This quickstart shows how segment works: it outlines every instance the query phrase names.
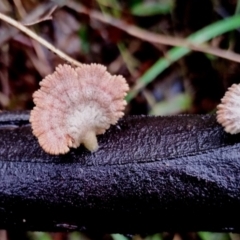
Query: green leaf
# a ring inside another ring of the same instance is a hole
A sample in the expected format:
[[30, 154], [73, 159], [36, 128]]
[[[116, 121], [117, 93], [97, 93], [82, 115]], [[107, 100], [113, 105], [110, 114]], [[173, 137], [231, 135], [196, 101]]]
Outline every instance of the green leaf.
[[128, 240], [126, 237], [120, 234], [111, 234], [111, 235], [113, 239], [114, 240]]
[[28, 234], [30, 237], [31, 238], [35, 240], [52, 240], [52, 238], [49, 233], [41, 232], [28, 232]]
[[87, 54], [89, 53], [90, 49], [89, 37], [88, 32], [88, 27], [86, 25], [82, 25], [80, 29], [79, 30], [79, 35], [81, 42], [81, 49], [82, 53]]
[[153, 106], [152, 111], [151, 109], [150, 115], [171, 115], [179, 113], [187, 110], [191, 107], [192, 103], [192, 100], [190, 95], [186, 93], [182, 93], [175, 96], [169, 100], [159, 102]]
[[220, 233], [204, 232], [198, 232], [199, 237], [203, 240], [230, 240], [229, 234], [227, 233]]
[[173, 7], [173, 3], [172, 0], [160, 0], [162, 1], [154, 2], [145, 2], [137, 4], [136, 4], [132, 7], [131, 12], [133, 15], [140, 16], [150, 16], [160, 14], [166, 14], [170, 13]]
[[[180, 59], [192, 51], [188, 48], [182, 47], [175, 47], [171, 49], [166, 53], [167, 58], [161, 58], [150, 68], [139, 78], [136, 85], [132, 89], [127, 96], [126, 99], [129, 103], [138, 93], [142, 89], [151, 82], [161, 73], [173, 63]], [[201, 44], [209, 40], [222, 34], [240, 27], [240, 15], [234, 15], [234, 16], [218, 21], [212, 24], [207, 26], [200, 30], [190, 35], [187, 39], [190, 43], [197, 44]]]

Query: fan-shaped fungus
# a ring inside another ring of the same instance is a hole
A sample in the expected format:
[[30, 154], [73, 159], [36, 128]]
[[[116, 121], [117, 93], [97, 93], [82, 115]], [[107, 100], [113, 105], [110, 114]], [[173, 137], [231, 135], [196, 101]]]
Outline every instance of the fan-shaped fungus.
[[238, 84], [233, 84], [228, 90], [225, 94], [225, 96], [221, 99], [221, 103], [217, 107], [217, 121], [224, 127], [225, 131], [232, 134], [236, 134], [240, 132], [240, 85]]
[[74, 68], [65, 64], [57, 67], [54, 73], [44, 78], [40, 83], [41, 88], [33, 94], [33, 100], [36, 105], [30, 115], [30, 121], [32, 125], [33, 133], [38, 139], [39, 143], [46, 152], [52, 154], [63, 154], [68, 152], [70, 147], [76, 148], [81, 144], [91, 151], [97, 150], [98, 146], [96, 135], [104, 133], [112, 124], [116, 124], [119, 119], [125, 114], [123, 112], [126, 105], [124, 98], [129, 88], [125, 79], [121, 76], [113, 76], [109, 74], [104, 66], [97, 64], [86, 65], [84, 64], [80, 67]]

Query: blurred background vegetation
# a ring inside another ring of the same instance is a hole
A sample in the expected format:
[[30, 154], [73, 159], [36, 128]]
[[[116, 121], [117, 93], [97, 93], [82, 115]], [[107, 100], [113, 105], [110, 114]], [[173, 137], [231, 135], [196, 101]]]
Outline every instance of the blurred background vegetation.
[[[133, 26], [151, 32], [162, 35], [175, 37], [176, 41], [189, 38], [192, 42], [199, 43], [207, 41], [207, 48], [220, 48], [231, 52], [240, 53], [240, 18], [232, 18], [240, 13], [240, 1], [234, 0], [81, 0], [57, 0], [53, 1], [27, 0], [0, 0], [0, 12], [5, 14], [26, 25], [33, 31], [56, 47], [72, 57], [83, 63], [100, 63], [106, 65], [111, 74], [121, 74], [126, 78], [132, 89], [127, 99], [129, 103], [125, 114], [143, 114], [164, 115], [184, 113], [211, 113], [215, 111], [216, 107], [225, 91], [231, 84], [240, 82], [240, 67], [239, 63], [212, 55], [183, 48], [154, 43], [149, 40], [146, 31], [142, 39], [127, 33]], [[32, 93], [39, 88], [39, 81], [48, 74], [53, 72], [56, 66], [65, 62], [37, 42], [0, 20], [0, 108], [4, 110], [24, 110], [33, 108]], [[105, 239], [122, 240], [129, 239], [140, 240], [144, 239], [149, 240], [238, 240], [240, 235], [224, 233], [161, 233], [148, 236], [125, 236], [118, 234], [96, 236], [92, 234], [75, 233], [49, 233], [12, 231], [0, 231], [0, 240], [30, 239], [35, 240], [56, 240]], [[111, 16], [114, 25], [105, 23], [96, 17]], [[122, 22], [126, 28], [121, 29]]]

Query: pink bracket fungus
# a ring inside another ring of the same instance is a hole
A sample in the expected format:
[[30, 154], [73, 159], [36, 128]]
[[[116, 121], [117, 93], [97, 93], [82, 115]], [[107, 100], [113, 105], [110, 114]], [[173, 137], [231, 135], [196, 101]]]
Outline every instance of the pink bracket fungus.
[[56, 155], [59, 154], [64, 154], [68, 152], [70, 147], [77, 148], [82, 144], [91, 151], [97, 150], [98, 146], [96, 135], [104, 133], [112, 124], [116, 124], [119, 119], [125, 114], [123, 112], [126, 105], [124, 98], [129, 88], [125, 79], [121, 76], [112, 75], [106, 71], [105, 67], [99, 64], [84, 65], [74, 68], [69, 65], [65, 64], [57, 67], [55, 72], [45, 77], [40, 83], [41, 88], [33, 94], [33, 100], [36, 106], [31, 112], [30, 117], [33, 133], [38, 139], [40, 145], [47, 153]]
[[240, 133], [240, 84], [233, 84], [232, 86], [228, 88], [228, 90], [225, 94], [225, 96], [221, 99], [221, 103], [217, 107], [217, 121], [224, 127], [225, 131], [231, 134], [235, 134]]

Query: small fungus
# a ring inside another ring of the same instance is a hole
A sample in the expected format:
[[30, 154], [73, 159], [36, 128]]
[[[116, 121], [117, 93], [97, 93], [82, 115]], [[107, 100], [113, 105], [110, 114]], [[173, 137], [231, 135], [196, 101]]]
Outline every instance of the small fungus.
[[231, 134], [235, 134], [240, 133], [240, 85], [238, 84], [233, 84], [232, 86], [228, 88], [228, 90], [225, 94], [225, 96], [221, 99], [221, 103], [217, 107], [217, 121], [224, 127], [225, 131]]
[[38, 139], [40, 145], [47, 153], [56, 155], [67, 153], [71, 148], [76, 148], [83, 144], [88, 150], [93, 151], [97, 150], [98, 146], [96, 135], [103, 134], [109, 128], [111, 124], [116, 124], [119, 119], [123, 116], [126, 103], [124, 99], [129, 88], [125, 79], [121, 76], [112, 75], [106, 71], [105, 67], [99, 64], [84, 65], [74, 68], [69, 65], [65, 64], [57, 67], [55, 72], [45, 77], [40, 83], [41, 88], [33, 94], [33, 99], [35, 106], [30, 115], [30, 121], [32, 125], [33, 133]]

